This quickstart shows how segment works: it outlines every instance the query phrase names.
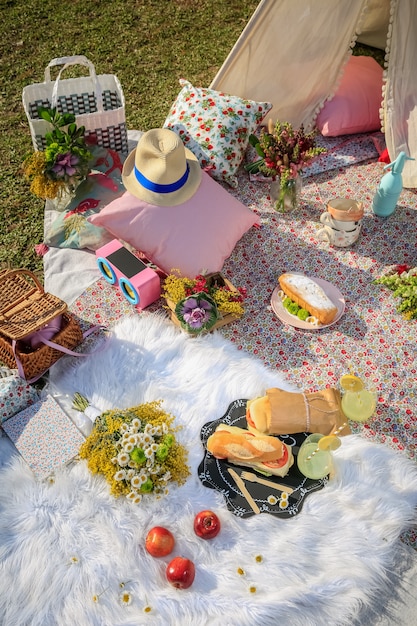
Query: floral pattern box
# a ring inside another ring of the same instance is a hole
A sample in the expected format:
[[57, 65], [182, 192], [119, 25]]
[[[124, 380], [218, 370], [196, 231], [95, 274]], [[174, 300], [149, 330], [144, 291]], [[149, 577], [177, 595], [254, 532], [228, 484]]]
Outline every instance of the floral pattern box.
[[79, 448], [84, 441], [84, 437], [71, 420], [51, 395], [43, 399], [13, 416], [3, 424], [3, 428], [23, 458], [28, 464], [38, 479], [44, 479], [51, 475], [56, 469], [72, 460], [78, 453]]

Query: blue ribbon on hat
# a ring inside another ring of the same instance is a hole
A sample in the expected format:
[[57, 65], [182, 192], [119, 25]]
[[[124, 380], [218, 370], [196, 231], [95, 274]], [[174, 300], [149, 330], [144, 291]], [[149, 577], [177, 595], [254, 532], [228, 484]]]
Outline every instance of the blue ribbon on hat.
[[153, 182], [147, 178], [138, 170], [136, 166], [134, 168], [134, 173], [137, 180], [143, 187], [150, 191], [157, 193], [171, 193], [183, 187], [187, 180], [189, 176], [190, 170], [189, 164], [187, 162], [186, 170], [183, 176], [175, 182], [168, 184], [159, 184]]

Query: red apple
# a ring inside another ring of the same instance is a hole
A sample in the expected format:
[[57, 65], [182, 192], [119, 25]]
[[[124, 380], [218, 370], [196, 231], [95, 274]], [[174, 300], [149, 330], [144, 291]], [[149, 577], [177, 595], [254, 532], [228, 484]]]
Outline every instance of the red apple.
[[145, 542], [145, 548], [153, 557], [164, 557], [171, 553], [175, 544], [175, 540], [173, 534], [167, 529], [161, 526], [155, 526], [148, 533]]
[[215, 537], [219, 533], [221, 528], [221, 524], [219, 519], [217, 515], [213, 512], [209, 510], [204, 510], [197, 514], [194, 520], [194, 530], [197, 536], [203, 539], [211, 539]]
[[188, 589], [192, 584], [195, 577], [195, 568], [194, 563], [190, 560], [181, 556], [177, 556], [171, 560], [166, 569], [166, 578], [170, 584], [179, 589]]

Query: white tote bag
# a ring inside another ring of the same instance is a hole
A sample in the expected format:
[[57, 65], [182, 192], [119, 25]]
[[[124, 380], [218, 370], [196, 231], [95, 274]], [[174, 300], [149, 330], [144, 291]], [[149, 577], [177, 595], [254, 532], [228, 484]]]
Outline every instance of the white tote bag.
[[[85, 135], [94, 137], [98, 145], [124, 153], [128, 153], [128, 142], [125, 115], [125, 99], [120, 83], [116, 76], [109, 74], [97, 75], [93, 63], [86, 57], [82, 55], [57, 58], [50, 61], [45, 70], [43, 83], [37, 83], [26, 86], [23, 90], [22, 98], [24, 107], [29, 123], [34, 150], [45, 150], [45, 134], [51, 130], [50, 124], [39, 117], [38, 107], [55, 108], [61, 113], [71, 113], [75, 115], [77, 126], [84, 126], [86, 130]], [[81, 65], [89, 68], [89, 76], [84, 76], [77, 78], [61, 79], [62, 72], [71, 65]], [[51, 80], [50, 67], [62, 65], [55, 82]]]

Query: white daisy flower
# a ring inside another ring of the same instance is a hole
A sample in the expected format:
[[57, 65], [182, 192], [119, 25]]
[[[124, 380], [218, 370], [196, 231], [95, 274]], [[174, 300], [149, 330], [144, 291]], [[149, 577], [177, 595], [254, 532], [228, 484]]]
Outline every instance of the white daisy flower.
[[134, 418], [131, 423], [131, 428], [136, 430], [137, 431], [141, 426], [141, 420], [138, 418]]
[[158, 446], [159, 447], [157, 443], [152, 443], [150, 447], [153, 453], [154, 451], [154, 453], [158, 450]]
[[149, 459], [152, 459], [154, 455], [154, 454], [150, 446], [149, 448], [145, 449], [144, 454], [145, 452], [145, 456]]
[[132, 601], [132, 597], [130, 593], [126, 591], [124, 591], [120, 596], [120, 603], [125, 606], [126, 606], [130, 605]]
[[123, 423], [120, 427], [120, 431], [122, 434], [128, 432], [129, 427], [128, 426], [126, 423]]
[[126, 466], [129, 462], [130, 458], [128, 453], [126, 452], [120, 452], [117, 457], [117, 461], [120, 466], [122, 467]]
[[131, 483], [132, 487], [139, 488], [140, 488], [141, 484], [142, 484], [141, 477], [137, 475], [136, 475], [131, 478]]
[[128, 442], [126, 442], [123, 447], [124, 451], [128, 453], [132, 452], [135, 446], [134, 447], [134, 443]]
[[114, 479], [117, 481], [121, 481], [125, 479], [126, 477], [126, 473], [124, 470], [120, 470], [114, 474]]
[[143, 497], [139, 494], [136, 494], [135, 498], [132, 500], [134, 504], [139, 504], [141, 502], [142, 498]]
[[131, 468], [126, 471], [126, 476], [129, 481], [133, 480], [132, 479], [135, 475], [135, 470]]

